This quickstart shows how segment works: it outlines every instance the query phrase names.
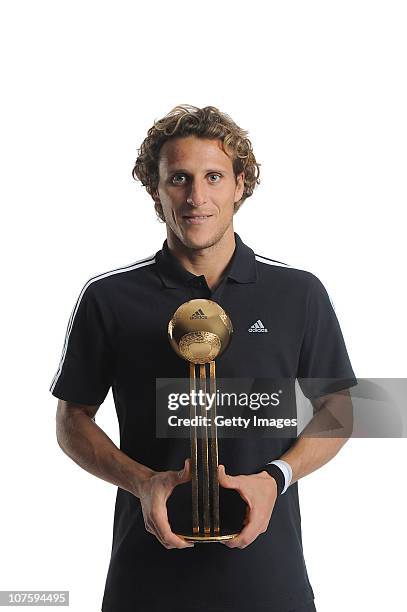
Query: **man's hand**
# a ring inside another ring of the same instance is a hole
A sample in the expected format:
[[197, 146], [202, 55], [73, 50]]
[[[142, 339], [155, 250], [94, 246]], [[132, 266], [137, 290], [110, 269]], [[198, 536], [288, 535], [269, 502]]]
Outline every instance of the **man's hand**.
[[224, 465], [219, 465], [218, 472], [218, 479], [220, 485], [226, 488], [237, 490], [242, 498], [247, 503], [246, 515], [243, 523], [244, 527], [240, 534], [232, 539], [221, 542], [226, 546], [233, 548], [244, 548], [253, 542], [258, 536], [266, 531], [270, 520], [277, 496], [277, 486], [275, 480], [266, 472], [249, 475], [230, 476], [225, 473]]
[[190, 459], [186, 459], [182, 470], [178, 471], [171, 471], [155, 472], [145, 480], [141, 486], [140, 497], [145, 525], [147, 531], [157, 537], [161, 544], [168, 549], [190, 547], [194, 545], [173, 533], [169, 524], [166, 503], [174, 488], [178, 485], [191, 480], [191, 466]]

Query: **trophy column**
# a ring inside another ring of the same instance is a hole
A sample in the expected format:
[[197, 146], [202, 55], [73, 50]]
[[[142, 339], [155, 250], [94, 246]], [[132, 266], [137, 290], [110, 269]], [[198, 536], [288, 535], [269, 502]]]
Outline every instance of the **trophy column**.
[[[216, 392], [215, 361], [210, 361], [209, 366], [209, 372], [210, 394], [214, 399], [209, 412], [206, 401], [201, 403], [200, 415], [203, 422], [209, 417], [210, 425], [201, 425], [201, 452], [198, 456], [198, 437], [197, 432], [198, 428], [195, 424], [190, 426], [192, 488], [192, 501], [193, 535], [199, 536], [200, 532], [199, 509], [199, 473], [202, 473], [203, 534], [205, 537], [220, 536], [219, 515], [218, 451], [216, 423]], [[190, 383], [191, 397], [201, 389], [206, 397], [207, 381], [206, 364], [199, 364], [199, 375], [196, 377], [196, 367], [195, 363], [190, 363]], [[190, 405], [190, 412], [191, 424], [197, 415], [196, 405], [191, 400]], [[199, 470], [199, 462], [201, 467]]]
[[[221, 528], [219, 501], [218, 460], [218, 443], [216, 421], [217, 408], [216, 399], [216, 373], [215, 360], [228, 346], [233, 329], [229, 317], [217, 303], [207, 299], [195, 299], [182, 304], [174, 314], [168, 325], [168, 334], [171, 345], [178, 355], [189, 362], [190, 394], [190, 414], [191, 424], [190, 428], [192, 495], [192, 533], [184, 534], [177, 534], [189, 541], [200, 542], [215, 542], [235, 537], [237, 533], [224, 533]], [[207, 394], [208, 386], [212, 401], [208, 411]], [[197, 397], [201, 399], [199, 412], [194, 401]], [[196, 417], [200, 417], [200, 425], [196, 425]], [[207, 363], [209, 368], [209, 386], [207, 372]]]

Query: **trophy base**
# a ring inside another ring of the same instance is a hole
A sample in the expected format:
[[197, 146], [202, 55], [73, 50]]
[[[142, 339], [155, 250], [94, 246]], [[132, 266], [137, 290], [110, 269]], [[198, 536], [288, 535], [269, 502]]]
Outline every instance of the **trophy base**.
[[214, 543], [232, 539], [238, 535], [239, 535], [239, 531], [235, 533], [228, 534], [210, 535], [199, 535], [183, 534], [177, 533], [176, 535], [184, 539], [189, 542], [204, 543]]

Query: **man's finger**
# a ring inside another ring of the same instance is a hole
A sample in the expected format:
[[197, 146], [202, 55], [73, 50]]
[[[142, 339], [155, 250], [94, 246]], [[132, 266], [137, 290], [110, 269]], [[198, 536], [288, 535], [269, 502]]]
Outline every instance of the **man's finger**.
[[225, 488], [235, 489], [238, 490], [239, 486], [237, 477], [226, 474], [224, 465], [220, 464], [218, 467], [218, 478], [219, 484]]
[[249, 496], [246, 494], [244, 477], [243, 475], [243, 479], [237, 476], [226, 475], [224, 465], [220, 464], [218, 467], [218, 478], [219, 484], [225, 488], [233, 489], [237, 491], [251, 510], [252, 506], [252, 503]]
[[174, 486], [189, 481], [191, 478], [191, 462], [190, 458], [186, 458], [184, 462], [184, 466], [183, 469], [178, 472], [175, 473], [176, 478], [175, 479]]
[[151, 519], [150, 518], [151, 529], [149, 532], [157, 538], [160, 543], [164, 546], [165, 546], [165, 544], [160, 535], [153, 520]]
[[164, 498], [160, 497], [151, 512], [151, 519], [161, 542], [167, 547], [184, 548], [192, 546], [182, 538], [178, 536], [172, 531], [168, 520], [168, 516], [166, 504]]
[[239, 534], [239, 535], [235, 537], [230, 540], [226, 540], [221, 543], [231, 548], [244, 548], [249, 545], [262, 533], [261, 524], [260, 518], [255, 511], [251, 511], [247, 516], [247, 523]]
[[246, 510], [245, 515], [243, 522], [244, 527], [246, 525], [247, 525], [250, 519], [250, 510], [249, 506], [246, 506]]
[[175, 486], [187, 482], [192, 479], [191, 468], [191, 461], [189, 458], [185, 458], [183, 469], [177, 471], [177, 470], [168, 471], [168, 477], [166, 480], [167, 490], [167, 494], [166, 498], [167, 500]]
[[152, 519], [151, 522], [153, 529], [153, 534], [165, 548], [170, 549], [177, 548], [173, 545], [168, 545], [170, 544], [166, 541], [164, 539], [159, 528], [158, 528], [156, 524]]

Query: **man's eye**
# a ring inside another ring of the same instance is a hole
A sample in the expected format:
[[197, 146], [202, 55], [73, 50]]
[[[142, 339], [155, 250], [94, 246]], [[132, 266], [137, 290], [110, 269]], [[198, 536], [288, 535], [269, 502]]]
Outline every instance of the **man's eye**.
[[[186, 175], [182, 174], [177, 174], [172, 177], [171, 182], [174, 184], [180, 185], [184, 184], [188, 180], [187, 179]], [[215, 183], [219, 182], [221, 175], [212, 173], [212, 174], [207, 175], [210, 177], [210, 182]]]
[[186, 178], [185, 175], [181, 174], [177, 174], [179, 175], [175, 175], [172, 179], [172, 182], [175, 184], [182, 184], [186, 181], [178, 180], [180, 179], [184, 179]]

